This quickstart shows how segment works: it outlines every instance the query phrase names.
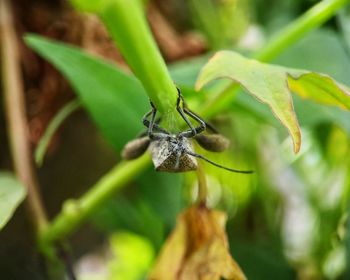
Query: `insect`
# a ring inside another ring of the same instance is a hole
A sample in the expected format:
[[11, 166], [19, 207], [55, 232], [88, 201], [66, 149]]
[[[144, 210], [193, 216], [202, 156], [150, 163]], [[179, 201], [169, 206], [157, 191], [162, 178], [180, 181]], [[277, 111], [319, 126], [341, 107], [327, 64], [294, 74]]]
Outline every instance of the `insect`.
[[[147, 131], [143, 133], [137, 138], [127, 143], [122, 152], [122, 158], [129, 160], [134, 159], [140, 156], [149, 148], [151, 153], [154, 166], [157, 171], [172, 172], [183, 172], [196, 170], [198, 166], [196, 159], [201, 159], [210, 163], [218, 167], [232, 172], [249, 174], [254, 172], [249, 170], [238, 170], [226, 167], [216, 163], [201, 155], [194, 152], [191, 139], [194, 139], [200, 146], [209, 151], [216, 152], [221, 152], [225, 150], [229, 147], [229, 140], [217, 132], [217, 130], [192, 111], [188, 109], [180, 90], [178, 88], [178, 97], [176, 107], [178, 112], [189, 128], [174, 135], [159, 125], [160, 119], [156, 119], [157, 109], [151, 101], [150, 103], [152, 108], [143, 118], [143, 124], [147, 127]], [[194, 127], [188, 117], [189, 117], [198, 123], [198, 126]], [[201, 134], [206, 130], [210, 130], [213, 134]]]

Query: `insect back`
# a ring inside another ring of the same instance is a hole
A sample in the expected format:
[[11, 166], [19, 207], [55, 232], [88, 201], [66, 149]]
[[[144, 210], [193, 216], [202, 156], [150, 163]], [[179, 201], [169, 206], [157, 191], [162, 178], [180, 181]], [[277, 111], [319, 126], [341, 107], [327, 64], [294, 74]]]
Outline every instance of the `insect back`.
[[171, 136], [167, 139], [162, 139], [156, 140], [151, 142], [150, 149], [153, 163], [157, 171], [170, 172], [183, 172], [196, 170], [198, 166], [195, 158], [187, 153], [185, 151], [193, 151], [193, 149], [191, 141], [185, 138], [180, 139], [175, 136]]

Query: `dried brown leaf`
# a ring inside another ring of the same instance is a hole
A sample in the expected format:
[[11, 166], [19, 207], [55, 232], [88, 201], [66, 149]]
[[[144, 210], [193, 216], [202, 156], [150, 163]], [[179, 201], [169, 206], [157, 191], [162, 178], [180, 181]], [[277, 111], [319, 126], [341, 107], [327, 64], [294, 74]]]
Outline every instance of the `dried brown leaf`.
[[219, 280], [223, 278], [233, 280], [244, 280], [246, 278], [238, 265], [229, 254], [227, 238], [225, 232], [226, 214], [220, 211], [211, 210], [202, 206], [193, 206], [182, 213], [178, 218], [176, 228], [166, 242], [162, 250], [155, 266], [149, 277], [150, 280]]

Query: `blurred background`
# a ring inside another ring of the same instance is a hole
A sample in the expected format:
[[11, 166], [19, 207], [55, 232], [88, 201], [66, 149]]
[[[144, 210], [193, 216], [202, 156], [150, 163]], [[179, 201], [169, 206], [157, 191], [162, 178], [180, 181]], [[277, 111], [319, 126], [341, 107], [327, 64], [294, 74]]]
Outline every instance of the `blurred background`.
[[[229, 217], [227, 229], [232, 254], [249, 279], [350, 279], [350, 243], [348, 218], [350, 190], [350, 113], [331, 107], [322, 106], [297, 98], [293, 99], [302, 130], [303, 140], [301, 153], [294, 155], [290, 138], [269, 110], [244, 93], [240, 93], [227, 111], [210, 121], [232, 141], [230, 151], [214, 157], [218, 162], [229, 166], [252, 167], [257, 171], [253, 177], [234, 174], [206, 165], [210, 190], [209, 205], [225, 211]], [[165, 239], [175, 224], [177, 214], [193, 201], [196, 181], [193, 174], [178, 175], [159, 173], [150, 168], [107, 202], [69, 239], [74, 266], [79, 279], [88, 280], [111, 279], [135, 280], [144, 279]], [[145, 5], [147, 16], [155, 38], [173, 75], [186, 77], [192, 84], [196, 78], [191, 70], [198, 61], [207, 60], [209, 54], [219, 49], [233, 49], [248, 54], [260, 48], [276, 32], [319, 1], [312, 0], [149, 0]], [[83, 109], [79, 109], [67, 118], [51, 140], [44, 163], [37, 171], [44, 203], [51, 219], [58, 213], [64, 200], [80, 196], [120, 160], [120, 155], [114, 152]], [[128, 71], [127, 66], [97, 17], [78, 13], [64, 0], [12, 0], [17, 33], [21, 37], [28, 32], [35, 33], [81, 47], [90, 53], [117, 63]], [[301, 40], [284, 51], [273, 63], [290, 67], [307, 69], [327, 73], [350, 87], [350, 10], [342, 10], [322, 27], [308, 34]], [[50, 121], [65, 104], [74, 98], [74, 93], [59, 72], [35, 54], [21, 42], [20, 51], [31, 145], [34, 150]], [[0, 265], [1, 279], [46, 279], [44, 266], [30, 235], [30, 225], [22, 205], [7, 227], [0, 232]], [[10, 170], [12, 166], [6, 130], [3, 101], [0, 97], [0, 168]], [[198, 97], [193, 91], [184, 89], [184, 93], [190, 105], [205, 102], [205, 97]]]

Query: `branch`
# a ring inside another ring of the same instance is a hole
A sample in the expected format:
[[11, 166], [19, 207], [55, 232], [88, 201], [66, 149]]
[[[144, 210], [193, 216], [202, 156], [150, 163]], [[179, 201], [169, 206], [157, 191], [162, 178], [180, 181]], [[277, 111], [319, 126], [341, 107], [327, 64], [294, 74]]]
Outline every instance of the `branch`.
[[2, 70], [4, 89], [4, 102], [7, 119], [7, 126], [13, 161], [15, 171], [18, 177], [27, 189], [27, 204], [31, 220], [38, 235], [47, 227], [47, 220], [43, 205], [40, 196], [38, 188], [37, 180], [34, 174], [31, 152], [28, 134], [23, 84], [21, 76], [20, 62], [17, 38], [15, 31], [11, 8], [9, 0], [0, 0], [0, 16], [1, 52]]
[[75, 6], [85, 11], [89, 11], [98, 15], [107, 27], [115, 43], [135, 75], [142, 83], [148, 95], [161, 114], [174, 112], [177, 98], [177, 90], [174, 83], [171, 78], [165, 62], [161, 55], [154, 39], [153, 38], [143, 10], [142, 1], [136, 0], [100, 0], [92, 4], [88, 1], [80, 0], [70, 0]]

